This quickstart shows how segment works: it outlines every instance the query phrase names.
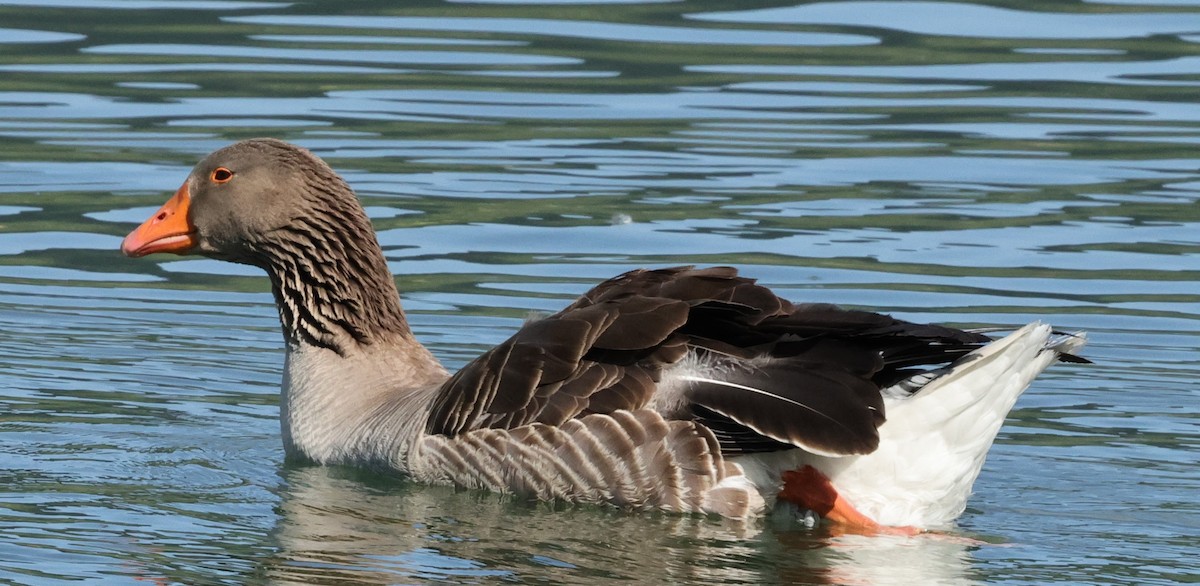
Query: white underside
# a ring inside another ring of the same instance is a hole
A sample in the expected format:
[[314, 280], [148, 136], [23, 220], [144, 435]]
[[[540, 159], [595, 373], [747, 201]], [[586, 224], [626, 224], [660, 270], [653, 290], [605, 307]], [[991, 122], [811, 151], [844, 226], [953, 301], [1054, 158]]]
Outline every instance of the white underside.
[[1069, 352], [1085, 343], [1082, 336], [1051, 341], [1051, 327], [1035, 322], [962, 358], [955, 367], [911, 396], [885, 398], [886, 423], [880, 427], [879, 449], [865, 456], [827, 457], [796, 450], [734, 458], [769, 503], [778, 492], [781, 472], [811, 465], [829, 477], [837, 491], [862, 513], [883, 525], [931, 528], [949, 524], [962, 513], [988, 451], [1010, 409], [1035, 377], [1058, 358], [1058, 350]]

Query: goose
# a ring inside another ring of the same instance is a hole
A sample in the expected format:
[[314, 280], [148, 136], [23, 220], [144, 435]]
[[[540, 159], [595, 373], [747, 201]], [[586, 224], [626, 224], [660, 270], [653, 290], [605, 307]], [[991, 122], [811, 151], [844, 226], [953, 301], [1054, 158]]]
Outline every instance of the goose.
[[281, 434], [287, 460], [314, 464], [366, 467], [419, 481], [515, 494], [526, 498], [751, 519], [784, 505], [815, 514], [833, 526], [861, 531], [912, 534], [948, 525], [962, 513], [990, 446], [1019, 395], [1054, 361], [1088, 362], [1075, 353], [1086, 343], [1083, 333], [1065, 334], [1035, 321], [996, 341], [979, 332], [905, 321], [883, 314], [820, 303], [792, 303], [730, 267], [638, 269], [601, 282], [555, 314], [527, 322], [509, 338], [451, 374], [416, 340], [402, 309], [398, 290], [368, 217], [350, 186], [320, 158], [303, 148], [273, 138], [244, 140], [217, 150], [199, 162], [171, 199], [122, 241], [121, 251], [132, 258], [157, 253], [198, 255], [260, 267], [268, 275], [286, 345], [280, 405]]

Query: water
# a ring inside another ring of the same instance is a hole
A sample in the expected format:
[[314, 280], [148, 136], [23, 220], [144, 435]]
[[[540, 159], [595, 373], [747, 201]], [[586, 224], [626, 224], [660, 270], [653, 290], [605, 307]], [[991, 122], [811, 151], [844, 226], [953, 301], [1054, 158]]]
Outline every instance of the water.
[[[593, 583], [605, 579], [653, 583], [1023, 584], [1070, 583], [1157, 584], [1200, 581], [1198, 353], [1200, 349], [1200, 3], [1190, 0], [972, 4], [924, 2], [438, 2], [291, 3], [270, 1], [0, 1], [0, 583]], [[356, 471], [283, 465], [276, 413], [282, 347], [265, 277], [254, 271], [205, 259], [121, 258], [119, 239], [165, 200], [200, 156], [234, 140], [265, 134], [299, 142], [331, 161], [366, 199], [419, 336], [451, 367], [506, 337], [530, 311], [554, 310], [594, 282], [638, 265], [734, 264], [793, 298], [873, 308], [911, 319], [1007, 327], [1036, 319], [1090, 332], [1092, 366], [1057, 365], [1022, 398], [995, 446], [967, 511], [950, 536], [860, 539], [771, 521], [743, 528], [721, 520], [532, 504], [495, 495], [424, 487]]]

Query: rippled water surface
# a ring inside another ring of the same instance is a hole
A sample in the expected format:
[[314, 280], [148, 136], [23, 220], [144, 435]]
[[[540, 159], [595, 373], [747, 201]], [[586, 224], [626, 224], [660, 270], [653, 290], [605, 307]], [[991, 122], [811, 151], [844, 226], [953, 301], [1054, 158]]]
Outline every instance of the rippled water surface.
[[[1200, 391], [1200, 4], [1194, 0], [988, 3], [857, 1], [808, 3], [581, 1], [330, 2], [114, 0], [0, 1], [0, 583], [317, 583], [532, 582], [936, 584], [1163, 583], [1200, 581]], [[640, 265], [730, 264], [799, 300], [828, 301], [965, 326], [1015, 326], [1035, 319], [1090, 332], [1092, 366], [1059, 365], [1040, 378], [1018, 404], [987, 463], [967, 512], [951, 534], [907, 539], [848, 537], [776, 521], [741, 527], [719, 520], [531, 504], [490, 494], [424, 487], [351, 470], [284, 465], [277, 419], [282, 346], [266, 277], [244, 267], [179, 257], [123, 258], [116, 251], [122, 236], [166, 199], [202, 154], [235, 140], [265, 134], [309, 146], [341, 171], [367, 203], [419, 336], [451, 367], [510, 333], [530, 311], [554, 310], [597, 280]]]

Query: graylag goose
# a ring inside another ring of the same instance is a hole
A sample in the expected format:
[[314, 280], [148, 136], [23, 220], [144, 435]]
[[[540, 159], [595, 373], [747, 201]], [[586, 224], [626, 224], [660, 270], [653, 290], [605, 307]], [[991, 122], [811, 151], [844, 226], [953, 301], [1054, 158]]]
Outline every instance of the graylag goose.
[[158, 252], [195, 254], [261, 267], [269, 277], [286, 345], [280, 415], [287, 457], [325, 465], [368, 466], [427, 482], [527, 495], [533, 498], [748, 519], [784, 501], [853, 530], [909, 533], [945, 525], [961, 514], [991, 443], [1021, 392], [1055, 360], [1073, 361], [1085, 338], [1034, 322], [999, 340], [954, 328], [905, 322], [886, 315], [815, 303], [791, 303], [729, 267], [634, 270], [601, 283], [555, 314], [531, 322], [452, 375], [413, 337], [372, 225], [351, 188], [326, 163], [305, 149], [275, 139], [253, 139], [223, 148], [202, 159], [168, 203], [122, 241], [123, 254], [136, 257]]

